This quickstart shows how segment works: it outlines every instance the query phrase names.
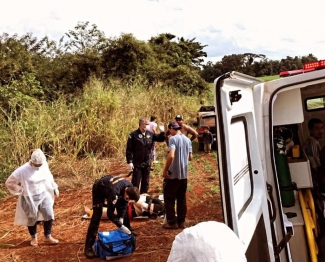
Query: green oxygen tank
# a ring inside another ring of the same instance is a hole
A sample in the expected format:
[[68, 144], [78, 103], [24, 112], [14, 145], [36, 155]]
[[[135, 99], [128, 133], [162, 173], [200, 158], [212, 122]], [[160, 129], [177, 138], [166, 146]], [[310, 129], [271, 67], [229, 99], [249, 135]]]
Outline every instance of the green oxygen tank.
[[285, 141], [283, 137], [282, 129], [276, 129], [274, 133], [274, 153], [278, 179], [280, 190], [280, 194], [282, 202], [282, 207], [291, 207], [295, 205], [295, 201], [294, 194], [291, 177], [289, 166], [286, 154], [286, 145]]

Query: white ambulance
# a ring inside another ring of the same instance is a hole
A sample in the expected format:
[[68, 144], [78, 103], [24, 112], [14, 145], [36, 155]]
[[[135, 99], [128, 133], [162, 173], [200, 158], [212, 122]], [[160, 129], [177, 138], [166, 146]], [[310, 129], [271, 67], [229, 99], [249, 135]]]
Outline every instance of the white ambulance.
[[[265, 262], [270, 261], [320, 261], [325, 250], [322, 250], [322, 232], [319, 224], [323, 221], [323, 214], [316, 210], [323, 208], [317, 206], [313, 195], [314, 191], [312, 175], [309, 159], [302, 148], [303, 143], [309, 137], [308, 122], [311, 118], [320, 118], [325, 124], [325, 60], [306, 64], [303, 70], [297, 71], [287, 71], [281, 76], [289, 76], [268, 82], [262, 82], [256, 78], [236, 72], [227, 73], [216, 79], [214, 83], [215, 101], [215, 110], [217, 118], [217, 136], [218, 146], [217, 150], [220, 186], [223, 208], [224, 221], [235, 233], [245, 246], [247, 261]], [[292, 135], [291, 140], [290, 154], [284, 149], [285, 158], [290, 171], [289, 175], [292, 182], [292, 187], [283, 188], [280, 184], [282, 167], [276, 165], [275, 156], [278, 149], [275, 142], [276, 131], [280, 130], [289, 130]], [[281, 197], [281, 189], [284, 194], [289, 191], [293, 198], [293, 203], [284, 205], [285, 200]], [[321, 146], [325, 146], [325, 135], [320, 141]]]

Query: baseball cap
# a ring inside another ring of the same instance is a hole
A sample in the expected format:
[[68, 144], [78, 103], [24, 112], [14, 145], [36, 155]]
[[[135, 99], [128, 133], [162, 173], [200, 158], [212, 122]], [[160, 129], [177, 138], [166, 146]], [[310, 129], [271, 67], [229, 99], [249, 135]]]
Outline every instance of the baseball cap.
[[175, 116], [175, 119], [182, 120], [183, 120], [183, 116], [179, 114]]
[[168, 129], [172, 129], [171, 128], [175, 130], [177, 130], [181, 129], [181, 125], [180, 127], [177, 122], [170, 122], [168, 125]]

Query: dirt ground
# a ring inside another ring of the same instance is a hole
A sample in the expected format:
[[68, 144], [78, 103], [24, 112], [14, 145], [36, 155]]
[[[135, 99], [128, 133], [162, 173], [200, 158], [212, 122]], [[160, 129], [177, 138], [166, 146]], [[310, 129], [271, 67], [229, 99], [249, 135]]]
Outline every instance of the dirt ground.
[[[91, 202], [91, 184], [78, 189], [71, 189], [60, 192], [60, 196], [56, 200], [54, 208], [56, 218], [53, 224], [53, 230], [52, 235], [60, 241], [58, 245], [52, 246], [43, 244], [43, 230], [42, 225], [38, 225], [39, 246], [36, 247], [30, 246], [30, 237], [26, 227], [14, 227], [13, 224], [15, 209], [17, 198], [12, 196], [8, 197], [0, 201], [0, 261], [28, 262], [41, 261], [52, 262], [89, 261], [85, 258], [83, 253], [85, 236], [90, 221], [82, 218], [84, 211], [84, 205], [90, 206]], [[214, 221], [222, 221], [222, 214], [220, 197], [217, 191], [211, 189], [218, 185], [216, 160], [212, 158], [214, 157], [201, 155], [195, 165], [195, 172], [190, 170], [189, 175], [189, 185], [187, 196], [188, 213], [186, 223], [186, 227], [192, 226], [200, 222], [213, 220]], [[129, 261], [136, 262], [151, 261], [163, 262], [167, 260], [174, 238], [183, 229], [173, 230], [166, 230], [161, 228], [162, 222], [162, 218], [148, 220], [140, 220], [132, 219], [131, 224], [137, 235], [136, 250], [130, 257], [122, 258], [116, 261]], [[102, 220], [100, 226], [99, 231], [108, 231], [116, 228], [114, 224], [107, 220]], [[208, 172], [200, 166], [200, 161], [206, 163], [207, 157], [215, 172]], [[160, 183], [161, 177], [151, 178], [150, 183]], [[151, 191], [149, 190], [148, 194], [157, 195], [162, 193], [155, 190]], [[124, 167], [115, 167], [120, 171]], [[97, 258], [91, 261], [103, 261]]]

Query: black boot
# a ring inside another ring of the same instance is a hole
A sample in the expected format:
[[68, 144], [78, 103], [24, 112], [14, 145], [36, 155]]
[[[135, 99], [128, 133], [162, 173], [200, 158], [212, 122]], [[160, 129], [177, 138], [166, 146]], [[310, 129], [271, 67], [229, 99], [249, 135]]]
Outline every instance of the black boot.
[[92, 259], [96, 257], [96, 256], [95, 252], [94, 252], [92, 247], [85, 247], [84, 252], [85, 257], [89, 259]]

